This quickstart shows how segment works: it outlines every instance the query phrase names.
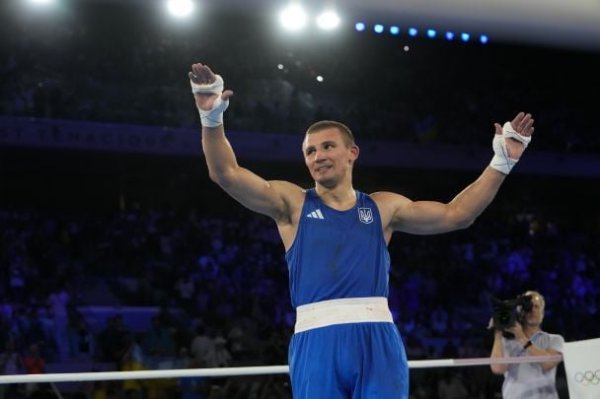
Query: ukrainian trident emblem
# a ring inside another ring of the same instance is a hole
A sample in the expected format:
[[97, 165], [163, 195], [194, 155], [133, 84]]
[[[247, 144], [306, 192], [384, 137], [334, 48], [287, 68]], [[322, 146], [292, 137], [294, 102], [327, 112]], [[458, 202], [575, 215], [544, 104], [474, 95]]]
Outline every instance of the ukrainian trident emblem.
[[358, 208], [359, 219], [362, 223], [367, 224], [369, 224], [373, 222], [373, 218], [372, 209], [370, 208]]

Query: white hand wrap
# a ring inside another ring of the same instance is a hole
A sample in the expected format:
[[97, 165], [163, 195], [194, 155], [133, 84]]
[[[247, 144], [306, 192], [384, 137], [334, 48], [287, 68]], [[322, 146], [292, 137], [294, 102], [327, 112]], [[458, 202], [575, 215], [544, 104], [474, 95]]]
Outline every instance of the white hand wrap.
[[228, 108], [229, 100], [222, 100], [221, 96], [224, 86], [224, 81], [220, 75], [215, 75], [216, 77], [215, 81], [210, 84], [197, 84], [190, 80], [191, 87], [194, 94], [215, 94], [218, 96], [210, 110], [206, 110], [198, 109], [201, 119], [201, 123], [203, 127], [216, 127], [223, 124], [223, 112]]
[[514, 130], [510, 122], [507, 122], [503, 125], [502, 134], [498, 135], [494, 135], [493, 144], [493, 149], [495, 154], [491, 161], [490, 166], [504, 174], [508, 175], [513, 167], [518, 161], [518, 159], [509, 158], [506, 144], [506, 140], [511, 138], [516, 140], [523, 144], [525, 150], [531, 141], [531, 137], [521, 135]]

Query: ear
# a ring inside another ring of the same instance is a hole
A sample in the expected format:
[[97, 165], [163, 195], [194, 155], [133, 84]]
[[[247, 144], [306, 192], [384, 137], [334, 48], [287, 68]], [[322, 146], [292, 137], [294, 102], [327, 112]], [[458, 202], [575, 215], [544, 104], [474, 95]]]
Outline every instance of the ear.
[[358, 158], [359, 154], [360, 151], [358, 146], [357, 145], [353, 145], [350, 149], [351, 155], [352, 156], [351, 159], [352, 162], [356, 160]]

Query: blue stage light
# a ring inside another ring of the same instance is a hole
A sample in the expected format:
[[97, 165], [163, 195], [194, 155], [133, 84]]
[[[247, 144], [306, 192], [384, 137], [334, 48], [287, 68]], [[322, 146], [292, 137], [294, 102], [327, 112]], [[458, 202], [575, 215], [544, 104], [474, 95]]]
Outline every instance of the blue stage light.
[[364, 31], [366, 27], [365, 23], [361, 22], [357, 22], [355, 25], [355, 29], [360, 32]]

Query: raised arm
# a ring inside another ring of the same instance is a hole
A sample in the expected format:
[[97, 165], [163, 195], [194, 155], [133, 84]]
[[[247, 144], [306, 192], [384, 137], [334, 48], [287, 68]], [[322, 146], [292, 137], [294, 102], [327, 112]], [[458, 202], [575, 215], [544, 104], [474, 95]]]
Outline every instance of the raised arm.
[[198, 63], [192, 65], [189, 76], [196, 105], [200, 114], [202, 125], [202, 146], [208, 168], [210, 178], [226, 191], [231, 196], [247, 208], [271, 217], [277, 221], [283, 222], [291, 217], [291, 204], [293, 196], [299, 196], [302, 190], [292, 183], [281, 181], [267, 181], [249, 170], [238, 165], [235, 154], [225, 134], [223, 124], [223, 112], [227, 109], [230, 97], [234, 94], [231, 90], [223, 90], [223, 81], [221, 77], [213, 72], [208, 66]]
[[432, 201], [412, 201], [405, 197], [397, 194], [384, 192], [373, 193], [373, 196], [380, 208], [384, 217], [384, 226], [388, 234], [394, 231], [400, 231], [417, 234], [436, 234], [469, 227], [491, 202], [497, 193], [506, 176], [520, 158], [531, 139], [534, 129], [532, 116], [521, 112], [510, 122], [506, 122], [503, 127], [495, 123], [495, 134], [493, 142], [494, 156], [490, 164], [477, 179], [463, 190], [449, 203], [444, 203]]

